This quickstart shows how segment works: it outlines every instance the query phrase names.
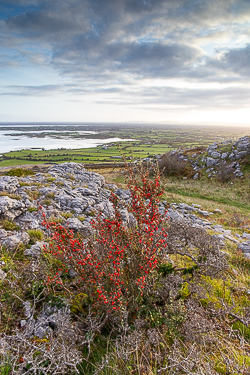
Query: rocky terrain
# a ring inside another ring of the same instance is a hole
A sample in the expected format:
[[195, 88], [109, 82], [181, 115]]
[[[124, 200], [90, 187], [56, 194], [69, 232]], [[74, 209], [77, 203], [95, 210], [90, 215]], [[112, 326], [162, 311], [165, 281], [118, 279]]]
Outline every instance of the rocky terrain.
[[171, 153], [178, 155], [179, 159], [185, 162], [190, 162], [194, 171], [196, 172], [193, 178], [197, 180], [201, 174], [205, 174], [209, 178], [216, 176], [223, 171], [223, 173], [231, 173], [233, 177], [242, 177], [243, 175], [241, 163], [243, 159], [250, 155], [250, 136], [245, 136], [234, 142], [230, 140], [219, 143], [214, 143], [208, 146], [205, 150], [199, 149], [187, 149], [182, 151], [174, 150]]
[[[104, 177], [99, 174], [88, 171], [81, 164], [73, 163], [66, 163], [49, 167], [47, 171], [23, 177], [0, 176], [0, 237], [1, 245], [14, 251], [21, 243], [27, 247], [24, 253], [27, 257], [38, 257], [44, 244], [42, 240], [30, 245], [30, 231], [35, 230], [44, 231], [41, 217], [38, 213], [38, 206], [41, 205], [48, 218], [53, 218], [69, 228], [86, 236], [90, 233], [92, 228], [90, 223], [95, 216], [100, 213], [105, 217], [112, 216], [113, 207], [109, 199], [112, 190], [126, 206], [130, 198], [130, 192], [119, 188], [113, 184], [106, 184]], [[221, 212], [216, 207], [210, 212], [202, 210], [200, 206], [194, 203], [190, 205], [183, 203], [178, 204], [173, 203], [169, 206], [167, 202], [160, 202], [160, 211], [163, 215], [168, 207], [167, 215], [171, 221], [187, 220], [195, 226], [206, 228], [211, 235], [219, 237], [222, 247], [227, 240], [237, 245], [239, 249], [250, 259], [250, 235], [246, 228], [242, 235], [236, 234], [232, 235], [231, 230], [225, 230], [221, 225], [217, 225], [213, 220], [213, 215]], [[125, 224], [133, 223], [134, 217], [124, 207], [120, 209]], [[242, 139], [237, 145], [243, 145]], [[213, 145], [209, 150], [215, 149]]]
[[[43, 265], [45, 257], [41, 255], [43, 248], [47, 246], [46, 228], [42, 224], [43, 220], [42, 211], [50, 221], [58, 222], [84, 237], [89, 238], [92, 231], [92, 220], [99, 214], [106, 218], [113, 215], [114, 209], [110, 199], [111, 191], [118, 197], [120, 213], [125, 226], [133, 227], [136, 223], [135, 217], [125, 208], [131, 199], [130, 191], [120, 188], [116, 185], [107, 183], [102, 175], [89, 171], [81, 164], [71, 162], [42, 168], [23, 169], [20, 177], [3, 173], [0, 177], [0, 251], [0, 282], [1, 286], [0, 317], [4, 323], [0, 338], [0, 363], [9, 375], [12, 367], [18, 373], [27, 373], [31, 365], [32, 373], [61, 374], [73, 369], [77, 374], [79, 365], [83, 363], [86, 347], [90, 348], [94, 351], [99, 349], [100, 343], [106, 337], [106, 333], [100, 337], [101, 329], [107, 320], [102, 316], [94, 316], [90, 310], [85, 320], [76, 321], [79, 305], [83, 310], [83, 318], [89, 306], [85, 304], [85, 295], [76, 289], [77, 272], [71, 267], [67, 274], [67, 281], [70, 286], [70, 300], [65, 298], [64, 289], [59, 292], [56, 286], [51, 286], [53, 293], [45, 287], [48, 275], [44, 274]], [[205, 211], [195, 201], [189, 204], [163, 201], [159, 203], [159, 211], [171, 224], [168, 229], [168, 237], [175, 246], [192, 246], [184, 235], [188, 235], [195, 241], [196, 236], [203, 252], [204, 248], [203, 238], [215, 247], [206, 247], [212, 263], [222, 268], [232, 260], [229, 272], [231, 278], [242, 278], [244, 283], [236, 281], [230, 285], [230, 292], [234, 299], [239, 295], [242, 299], [240, 309], [235, 312], [234, 307], [221, 305], [221, 316], [231, 316], [248, 327], [249, 322], [248, 317], [237, 316], [238, 311], [243, 311], [250, 295], [249, 284], [242, 267], [248, 267], [250, 256], [250, 233], [248, 224], [241, 223], [239, 229], [240, 234], [224, 228], [216, 222], [216, 218], [223, 217], [223, 212], [216, 206], [210, 211]], [[166, 296], [182, 296], [181, 301], [175, 300], [176, 312], [173, 316], [173, 327], [177, 325], [176, 318], [181, 312], [190, 314], [190, 327], [187, 322], [187, 333], [195, 340], [195, 332], [206, 325], [211, 324], [211, 332], [215, 331], [210, 320], [204, 320], [201, 311], [201, 306], [191, 299], [184, 277], [193, 277], [194, 267], [179, 268], [178, 275], [170, 257], [166, 259], [170, 262], [165, 266], [166, 294], [164, 287], [163, 301], [172, 306]], [[214, 280], [216, 296], [222, 287], [225, 294], [225, 280]], [[153, 349], [150, 355], [154, 352], [158, 331], [152, 328], [146, 331], [153, 337]], [[118, 341], [121, 336], [120, 328], [125, 322], [118, 323], [116, 315], [113, 321], [107, 322], [107, 327], [119, 324]], [[134, 334], [132, 328], [125, 326], [125, 336]], [[235, 342], [247, 342], [237, 333]], [[147, 312], [151, 308], [150, 304], [140, 307]], [[7, 325], [12, 318], [12, 329], [7, 332]], [[141, 335], [144, 329], [139, 325], [136, 334]], [[214, 299], [215, 295], [211, 295], [211, 284], [208, 298]], [[13, 169], [11, 174], [18, 174], [18, 169]], [[177, 361], [183, 364], [183, 355]], [[88, 368], [82, 373], [91, 373]], [[201, 358], [199, 353], [194, 362]], [[172, 353], [177, 353], [174, 345]], [[178, 229], [171, 232], [172, 226]], [[211, 349], [209, 340], [208, 354]], [[159, 295], [158, 290], [156, 294], [158, 302]], [[216, 331], [219, 323], [216, 319]], [[89, 355], [85, 363], [89, 364]], [[240, 256], [235, 260], [235, 253]], [[168, 315], [168, 323], [172, 315]], [[104, 356], [105, 364], [108, 357]], [[237, 268], [239, 258], [241, 263]], [[156, 304], [152, 307], [154, 313]], [[239, 254], [233, 250], [240, 250]], [[17, 253], [17, 260], [13, 261]], [[160, 312], [163, 305], [159, 305]], [[145, 349], [143, 340], [143, 354]], [[210, 318], [211, 308], [208, 312]], [[119, 373], [115, 370], [111, 373]], [[189, 232], [185, 233], [187, 227]]]

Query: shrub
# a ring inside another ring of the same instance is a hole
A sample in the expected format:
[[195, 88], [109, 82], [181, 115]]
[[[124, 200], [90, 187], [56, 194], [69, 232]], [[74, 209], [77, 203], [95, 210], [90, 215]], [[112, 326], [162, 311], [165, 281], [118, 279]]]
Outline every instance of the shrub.
[[220, 182], [224, 183], [233, 180], [235, 177], [235, 173], [234, 175], [235, 170], [231, 164], [227, 162], [220, 161], [217, 172], [217, 178]]
[[0, 368], [1, 374], [7, 375], [15, 373], [26, 374], [49, 374], [53, 375], [79, 373], [77, 366], [81, 361], [81, 353], [76, 348], [76, 342], [78, 338], [76, 329], [70, 321], [69, 316], [63, 309], [57, 319], [57, 329], [56, 334], [49, 332], [44, 339], [40, 339], [36, 336], [31, 339], [30, 334], [34, 328], [32, 326], [33, 321], [27, 321], [25, 328], [21, 330], [16, 329], [11, 336], [4, 334], [0, 336]]
[[[48, 278], [48, 282], [55, 282], [60, 285], [68, 281], [67, 275], [73, 271], [78, 284], [76, 294], [85, 297], [81, 309], [88, 305], [95, 308], [98, 312], [124, 311], [128, 309], [130, 316], [141, 314], [145, 316], [142, 306], [146, 304], [147, 308], [153, 317], [155, 309], [154, 305], [156, 296], [159, 304], [169, 303], [172, 296], [186, 300], [192, 293], [196, 293], [195, 282], [203, 277], [216, 277], [228, 266], [225, 257], [219, 250], [218, 239], [207, 234], [204, 229], [193, 227], [188, 222], [184, 221], [167, 225], [166, 214], [161, 216], [158, 209], [159, 199], [163, 192], [158, 171], [154, 179], [149, 179], [147, 171], [140, 170], [138, 174], [130, 169], [127, 182], [131, 195], [131, 201], [127, 206], [128, 214], [134, 218], [128, 223], [123, 223], [120, 211], [123, 207], [115, 194], [111, 193], [111, 198], [114, 208], [108, 219], [100, 215], [92, 221], [93, 235], [90, 239], [85, 240], [68, 229], [55, 222], [44, 220], [44, 224], [50, 232], [52, 241], [48, 252], [52, 257], [56, 258], [60, 265], [56, 271]], [[175, 255], [175, 266], [168, 255]]]
[[76, 238], [73, 232], [55, 223], [44, 221], [44, 225], [52, 232], [52, 242], [50, 249], [50, 254], [59, 259], [62, 265], [52, 279], [58, 283], [62, 283], [62, 273], [68, 273], [71, 268], [75, 270], [81, 282], [84, 292], [96, 307], [109, 311], [124, 308], [129, 305], [132, 310], [137, 308], [146, 287], [151, 274], [158, 264], [159, 257], [166, 246], [167, 233], [163, 226], [164, 220], [159, 213], [158, 208], [159, 198], [162, 194], [159, 173], [152, 180], [148, 178], [148, 172], [140, 171], [137, 179], [131, 169], [128, 184], [131, 194], [131, 203], [127, 208], [133, 216], [136, 226], [128, 228], [122, 220], [118, 199], [116, 195], [111, 192], [111, 198], [114, 210], [107, 219], [100, 214], [97, 219], [92, 221], [94, 236], [86, 243], [80, 237]]
[[159, 167], [163, 174], [169, 176], [176, 176], [185, 175], [190, 173], [190, 167], [189, 163], [182, 160], [178, 157], [178, 154], [172, 154], [171, 152], [167, 152], [169, 153], [164, 154], [161, 159], [159, 163]]
[[237, 210], [233, 210], [232, 215], [229, 217], [224, 221], [225, 225], [232, 227], [241, 228], [239, 227], [246, 228], [250, 223], [250, 218], [248, 214], [248, 216], [236, 211]]

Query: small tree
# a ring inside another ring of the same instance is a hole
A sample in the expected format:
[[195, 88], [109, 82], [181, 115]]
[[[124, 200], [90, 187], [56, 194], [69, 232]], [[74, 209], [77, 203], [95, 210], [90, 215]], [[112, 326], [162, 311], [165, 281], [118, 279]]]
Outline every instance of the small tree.
[[159, 163], [159, 167], [163, 174], [169, 176], [177, 176], [184, 175], [188, 173], [190, 173], [190, 164], [180, 159], [177, 153], [173, 154], [170, 152], [166, 152], [162, 157]]

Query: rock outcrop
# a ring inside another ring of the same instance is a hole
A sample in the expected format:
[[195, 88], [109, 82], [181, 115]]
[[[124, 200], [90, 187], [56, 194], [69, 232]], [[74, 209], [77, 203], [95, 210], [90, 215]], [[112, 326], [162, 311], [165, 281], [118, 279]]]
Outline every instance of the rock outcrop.
[[[19, 178], [9, 178], [5, 176], [0, 176], [0, 186], [4, 195], [0, 197], [0, 219], [8, 220], [18, 225], [21, 229], [9, 230], [0, 228], [0, 237], [1, 245], [13, 251], [20, 245], [26, 247], [24, 255], [35, 258], [39, 256], [46, 243], [39, 240], [32, 244], [28, 232], [34, 230], [44, 231], [42, 224], [42, 217], [37, 212], [39, 204], [43, 207], [44, 212], [48, 218], [52, 217], [61, 222], [70, 229], [87, 237], [92, 233], [91, 220], [100, 213], [104, 217], [112, 217], [114, 213], [113, 206], [109, 198], [112, 190], [120, 200], [120, 213], [125, 226], [136, 226], [136, 221], [132, 214], [127, 212], [126, 205], [130, 199], [130, 192], [119, 188], [114, 184], [106, 184], [103, 176], [85, 169], [82, 164], [72, 163], [59, 164], [49, 168], [46, 172]], [[250, 234], [246, 232], [236, 238], [228, 231], [224, 230], [222, 226], [216, 225], [210, 220], [214, 215], [222, 212], [216, 208], [211, 212], [202, 210], [200, 206], [194, 203], [190, 205], [182, 203], [178, 204], [173, 203], [169, 206], [166, 202], [161, 202], [159, 206], [160, 214], [168, 216], [170, 221], [188, 220], [191, 225], [211, 230], [220, 240], [222, 247], [227, 240], [237, 244], [239, 249], [250, 256]], [[235, 148], [241, 152], [249, 144], [247, 138], [235, 144]], [[218, 146], [212, 145], [209, 154], [218, 157], [214, 153]], [[9, 197], [8, 194], [12, 196], [15, 194], [16, 199]]]
[[197, 179], [201, 174], [205, 174], [209, 178], [220, 175], [226, 176], [226, 174], [232, 177], [243, 177], [243, 174], [241, 164], [242, 160], [250, 155], [250, 136], [244, 136], [235, 142], [231, 141], [224, 141], [220, 143], [214, 143], [210, 145], [204, 150], [200, 150], [197, 153], [196, 149], [187, 149], [182, 151], [174, 150], [173, 149], [172, 154], [178, 156], [179, 159], [191, 164], [194, 172], [196, 172], [192, 178]]

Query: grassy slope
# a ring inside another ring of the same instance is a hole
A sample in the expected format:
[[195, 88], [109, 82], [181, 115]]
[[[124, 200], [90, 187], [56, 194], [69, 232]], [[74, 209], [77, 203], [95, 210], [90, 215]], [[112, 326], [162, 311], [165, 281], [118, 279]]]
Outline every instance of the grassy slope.
[[[170, 177], [166, 179], [166, 186], [164, 199], [170, 202], [198, 203], [203, 210], [212, 211], [216, 208], [220, 208], [223, 214], [215, 214], [208, 218], [237, 234], [242, 234], [244, 230], [250, 232], [250, 210], [249, 169], [245, 168], [245, 179], [236, 179], [233, 184], [222, 184], [215, 180], [210, 180], [203, 178], [199, 180], [184, 180], [180, 178]], [[235, 311], [241, 314], [242, 309], [250, 306], [249, 296], [247, 292], [250, 288], [250, 260], [246, 260], [237, 250], [237, 245], [228, 241], [224, 249], [228, 254], [229, 267], [223, 278], [215, 280], [207, 278], [204, 282], [207, 286], [207, 294], [201, 302], [206, 305], [212, 303], [219, 307], [222, 299], [235, 306]], [[221, 359], [225, 353], [230, 359], [234, 358], [237, 363], [245, 363], [247, 368], [250, 363], [250, 329], [237, 322], [229, 319], [224, 325], [225, 329], [232, 332], [232, 338], [221, 336], [217, 339], [217, 347], [207, 351], [200, 345], [201, 354], [206, 354], [206, 359], [213, 364], [217, 374], [249, 374], [249, 372], [236, 372], [236, 368], [228, 373]], [[22, 306], [13, 295], [13, 291], [4, 284], [0, 285], [0, 293], [3, 309], [1, 325], [1, 331], [6, 331], [6, 322], [10, 330], [12, 324], [14, 327], [22, 312]], [[103, 375], [109, 373], [117, 373], [112, 369], [120, 360], [116, 355], [111, 343], [103, 335], [99, 335], [93, 346], [93, 353], [88, 362], [100, 362], [109, 345], [113, 354], [113, 363], [110, 363], [110, 368], [107, 372], [103, 371]], [[14, 274], [26, 266], [27, 258], [23, 258], [22, 253], [23, 249], [19, 249], [14, 255], [5, 250], [1, 252], [0, 257], [4, 257], [10, 274]], [[110, 168], [105, 170], [94, 170], [104, 175], [107, 182], [115, 183], [120, 187], [126, 187], [123, 174]], [[15, 292], [20, 298], [27, 298], [29, 289], [17, 286]], [[82, 374], [92, 374], [95, 366], [85, 363], [80, 370]], [[112, 155], [119, 155], [117, 150], [101, 150], [102, 159]], [[130, 374], [135, 373], [128, 361], [124, 365], [124, 374]], [[233, 333], [238, 331], [245, 341], [243, 347], [237, 337]], [[143, 357], [143, 349], [136, 352], [138, 364]], [[179, 261], [177, 256], [172, 256], [172, 260], [183, 267], [183, 260]], [[92, 159], [100, 158], [100, 153], [93, 149]], [[141, 145], [141, 149], [145, 150], [143, 155], [147, 156], [146, 145]], [[151, 375], [156, 373], [153, 362]], [[69, 155], [79, 153], [71, 149]], [[92, 153], [86, 149], [79, 152]], [[51, 151], [51, 155], [56, 154], [57, 150]], [[138, 365], [137, 374], [141, 373]], [[149, 146], [150, 152], [152, 152], [151, 146]], [[48, 150], [43, 154], [49, 154]], [[78, 161], [77, 158], [71, 161]], [[58, 298], [58, 291], [55, 297]]]
[[[222, 214], [211, 215], [210, 219], [235, 232], [242, 234], [243, 229], [239, 227], [243, 222], [250, 227], [250, 209], [247, 205], [247, 179], [238, 181], [232, 185], [220, 185], [215, 181], [189, 181], [172, 178], [167, 179], [165, 197], [170, 202], [200, 203], [202, 208], [210, 211], [216, 208], [221, 208]], [[200, 302], [204, 305], [220, 307], [222, 299], [230, 305], [234, 304], [234, 311], [240, 314], [243, 308], [250, 306], [249, 295], [245, 292], [250, 289], [250, 260], [246, 260], [243, 256], [236, 251], [237, 245], [228, 241], [224, 249], [228, 254], [229, 267], [223, 277], [218, 279], [204, 278], [202, 287], [207, 291]], [[249, 353], [250, 343], [250, 329], [245, 327], [240, 323], [229, 319], [224, 325], [225, 331], [229, 330], [239, 331], [240, 336], [244, 337], [245, 342], [243, 348], [234, 334], [230, 340], [224, 333], [214, 332], [213, 340], [216, 340], [216, 345], [211, 348], [204, 345], [199, 346], [200, 355], [204, 355], [207, 361], [212, 364], [215, 374], [236, 374], [236, 367], [229, 373], [223, 360], [225, 353], [236, 363], [242, 364], [247, 368], [250, 363]], [[93, 374], [95, 367], [104, 357], [108, 353], [111, 359], [109, 370], [104, 370], [99, 374], [115, 373], [119, 370], [128, 375], [135, 373], [135, 366], [138, 374], [144, 373], [140, 364], [143, 360], [145, 347], [139, 347], [132, 356], [134, 348], [130, 349], [131, 355], [125, 362], [121, 361], [112, 344], [112, 339], [104, 334], [97, 335], [96, 340], [92, 344], [92, 353], [88, 360], [80, 366], [80, 375]], [[22, 313], [22, 304], [13, 295], [13, 290], [5, 283], [0, 286], [0, 293], [3, 309], [1, 331], [10, 330]], [[10, 275], [24, 272], [28, 260], [22, 256], [23, 249], [21, 247], [14, 255], [5, 250], [0, 254], [6, 263], [5, 270], [9, 270]], [[107, 182], [115, 183], [120, 187], [126, 187], [123, 174], [112, 169], [100, 170], [94, 170], [103, 174]], [[14, 294], [23, 299], [30, 295], [30, 289], [17, 284], [15, 287]], [[185, 261], [177, 256], [172, 254], [172, 259], [179, 268], [185, 266]], [[55, 294], [48, 297], [58, 299], [65, 294], [58, 289]], [[153, 360], [149, 366], [152, 371], [144, 374], [153, 374], [157, 372]], [[245, 203], [244, 207], [239, 204], [238, 192], [242, 193], [242, 198]], [[154, 356], [160, 348], [152, 347], [150, 356]], [[157, 327], [158, 334], [162, 335], [164, 325]], [[188, 293], [184, 290], [183, 300], [188, 302]], [[220, 203], [222, 199], [230, 199], [230, 204]], [[235, 220], [235, 214], [242, 218], [242, 223]], [[38, 281], [34, 281], [34, 287], [40, 288]], [[166, 337], [162, 337], [162, 342], [167, 345]], [[189, 196], [188, 191], [194, 191], [193, 197]], [[250, 374], [246, 371], [239, 374], [245, 375]], [[161, 372], [167, 375], [168, 372]]]

